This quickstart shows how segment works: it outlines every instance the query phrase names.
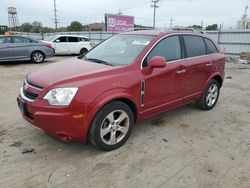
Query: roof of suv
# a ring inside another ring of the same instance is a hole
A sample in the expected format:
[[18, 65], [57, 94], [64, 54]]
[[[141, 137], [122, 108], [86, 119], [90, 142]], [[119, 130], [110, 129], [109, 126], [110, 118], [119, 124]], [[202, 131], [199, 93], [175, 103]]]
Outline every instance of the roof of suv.
[[57, 35], [54, 36], [58, 37], [62, 37], [60, 36], [67, 37], [77, 37], [88, 38], [88, 37], [81, 35], [69, 35], [65, 34], [59, 35], [61, 34]]
[[177, 34], [192, 34], [200, 36], [204, 36], [203, 34], [196, 32], [191, 31], [187, 31], [171, 30], [162, 31], [160, 30], [142, 30], [138, 31], [131, 31], [124, 33], [121, 34], [128, 34], [143, 35], [152, 35], [157, 36], [162, 35]]

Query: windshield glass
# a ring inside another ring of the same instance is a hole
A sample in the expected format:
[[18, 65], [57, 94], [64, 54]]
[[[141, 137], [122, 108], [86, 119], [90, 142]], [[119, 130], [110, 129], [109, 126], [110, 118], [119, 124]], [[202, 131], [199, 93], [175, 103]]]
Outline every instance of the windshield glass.
[[53, 41], [51, 40], [55, 39], [56, 36], [50, 36], [46, 38], [45, 37], [44, 41]]
[[136, 58], [146, 47], [152, 40], [156, 36], [142, 35], [128, 35], [118, 34], [103, 42], [86, 54], [85, 59], [88, 60], [98, 60], [98, 62], [106, 62], [106, 64], [109, 64], [114, 66], [127, 65], [132, 63]]

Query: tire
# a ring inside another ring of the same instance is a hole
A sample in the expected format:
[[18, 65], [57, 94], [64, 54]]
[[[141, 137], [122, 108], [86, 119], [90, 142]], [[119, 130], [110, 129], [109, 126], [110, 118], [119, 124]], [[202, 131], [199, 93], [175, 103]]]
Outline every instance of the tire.
[[85, 48], [82, 48], [80, 51], [80, 55], [83, 55], [87, 53], [89, 51]]
[[[132, 131], [134, 124], [134, 115], [132, 111], [129, 106], [122, 102], [116, 101], [115, 101], [106, 105], [98, 112], [93, 121], [89, 131], [89, 140], [92, 145], [99, 149], [109, 151], [117, 149], [125, 143], [129, 137]], [[119, 118], [122, 118], [120, 122]]]
[[196, 103], [196, 104], [200, 109], [205, 110], [209, 110], [213, 109], [217, 102], [219, 97], [220, 91], [220, 85], [218, 81], [214, 79], [212, 79], [208, 84], [203, 93], [201, 98]]
[[44, 53], [40, 51], [34, 51], [31, 56], [31, 59], [33, 63], [42, 63], [44, 61], [45, 57]]

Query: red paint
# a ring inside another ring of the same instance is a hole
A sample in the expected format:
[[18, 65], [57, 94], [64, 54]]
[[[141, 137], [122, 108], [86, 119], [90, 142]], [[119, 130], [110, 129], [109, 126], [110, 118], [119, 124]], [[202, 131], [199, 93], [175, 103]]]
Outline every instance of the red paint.
[[[88, 131], [95, 114], [106, 104], [113, 100], [124, 100], [132, 102], [136, 108], [136, 121], [139, 122], [161, 113], [184, 105], [199, 99], [207, 83], [216, 76], [223, 80], [225, 59], [224, 55], [221, 53], [192, 58], [187, 58], [164, 65], [162, 57], [154, 57], [150, 66], [141, 69], [141, 61], [154, 44], [162, 38], [168, 35], [175, 34], [182, 34], [182, 32], [167, 32], [165, 33], [153, 31], [139, 31], [135, 32], [129, 32], [126, 34], [134, 34], [155, 35], [156, 37], [137, 58], [132, 64], [121, 67], [109, 66], [85, 61], [75, 58], [68, 59], [61, 62], [51, 64], [31, 73], [27, 75], [27, 80], [33, 84], [43, 87], [42, 91], [23, 85], [28, 91], [38, 95], [37, 99], [33, 102], [25, 101], [19, 95], [18, 100], [26, 102], [28, 114], [22, 116], [32, 124], [40, 128], [49, 134], [66, 141], [79, 141], [86, 142], [88, 135]], [[47, 92], [54, 88], [60, 87], [79, 87], [79, 90], [69, 106], [64, 107], [56, 106], [50, 106], [47, 101], [43, 99]], [[144, 105], [141, 105], [141, 83], [143, 79], [145, 83]], [[77, 114], [84, 114], [83, 118], [72, 118]], [[177, 74], [177, 71], [181, 71], [185, 69], [187, 71], [182, 74]], [[212, 66], [205, 65], [212, 62]]]

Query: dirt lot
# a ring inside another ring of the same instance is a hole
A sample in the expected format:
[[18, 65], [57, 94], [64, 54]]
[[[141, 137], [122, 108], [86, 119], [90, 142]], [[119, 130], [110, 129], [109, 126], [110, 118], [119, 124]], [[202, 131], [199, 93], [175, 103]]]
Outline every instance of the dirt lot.
[[[104, 152], [94, 149], [91, 145], [76, 143], [63, 143], [48, 136], [41, 131], [29, 125], [21, 116], [17, 107], [16, 100], [20, 87], [27, 73], [42, 66], [69, 57], [56, 57], [40, 65], [28, 63], [0, 64], [0, 98], [0, 154], [0, 187], [82, 187], [86, 188], [95, 187], [140, 187], [198, 187], [223, 187], [227, 188], [234, 187], [250, 187], [250, 86], [250, 65], [226, 64], [226, 76], [232, 76], [227, 79], [221, 91], [221, 95], [218, 103], [214, 110], [206, 112], [197, 109], [192, 105], [161, 115], [136, 126], [128, 142], [118, 150], [110, 152]], [[22, 154], [22, 150], [34, 148], [34, 152]]]

